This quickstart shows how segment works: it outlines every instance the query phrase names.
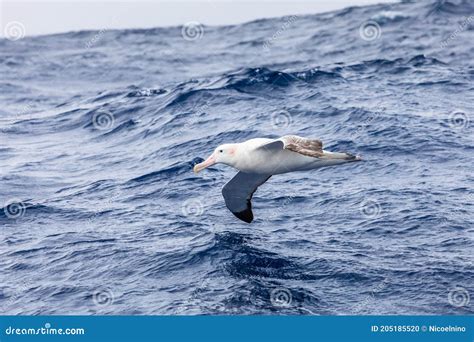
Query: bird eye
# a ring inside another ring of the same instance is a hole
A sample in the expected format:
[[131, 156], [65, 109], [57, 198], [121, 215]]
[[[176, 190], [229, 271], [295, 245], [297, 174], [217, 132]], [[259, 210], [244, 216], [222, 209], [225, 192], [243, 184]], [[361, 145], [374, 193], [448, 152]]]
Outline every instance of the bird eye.
[[223, 153], [223, 150], [219, 150], [220, 153]]

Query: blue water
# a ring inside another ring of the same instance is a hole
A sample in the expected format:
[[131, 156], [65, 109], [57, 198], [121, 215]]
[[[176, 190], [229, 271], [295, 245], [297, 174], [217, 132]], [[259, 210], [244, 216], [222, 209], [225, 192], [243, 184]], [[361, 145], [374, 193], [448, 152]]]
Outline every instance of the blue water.
[[[0, 41], [0, 226], [0, 314], [473, 314], [474, 152], [473, 95], [474, 65], [474, 5], [469, 1], [416, 2], [350, 8], [328, 13], [260, 20], [235, 26], [197, 27], [197, 32], [183, 32], [181, 27], [146, 29], [85, 31]], [[253, 201], [255, 221], [250, 225], [238, 220], [226, 209], [220, 190], [236, 171], [222, 164], [193, 175], [193, 165], [209, 155], [218, 144], [260, 137], [278, 137], [289, 133], [322, 139], [326, 149], [363, 155], [364, 161], [315, 171], [274, 176], [255, 193]]]

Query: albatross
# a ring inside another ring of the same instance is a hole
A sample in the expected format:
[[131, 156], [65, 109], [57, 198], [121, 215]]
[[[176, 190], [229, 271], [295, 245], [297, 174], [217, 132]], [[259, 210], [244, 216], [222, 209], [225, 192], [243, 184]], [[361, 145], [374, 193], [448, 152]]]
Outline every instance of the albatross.
[[330, 152], [323, 149], [323, 144], [320, 140], [301, 137], [294, 135], [287, 135], [277, 139], [259, 138], [251, 139], [241, 143], [219, 145], [206, 160], [193, 166], [196, 173], [215, 164], [220, 163], [233, 167], [239, 171], [221, 190], [227, 207], [237, 218], [248, 223], [253, 222], [253, 216], [251, 200], [256, 189], [274, 175], [297, 171], [302, 171], [318, 169], [322, 167], [338, 165], [350, 162], [360, 161], [362, 157], [344, 152]]

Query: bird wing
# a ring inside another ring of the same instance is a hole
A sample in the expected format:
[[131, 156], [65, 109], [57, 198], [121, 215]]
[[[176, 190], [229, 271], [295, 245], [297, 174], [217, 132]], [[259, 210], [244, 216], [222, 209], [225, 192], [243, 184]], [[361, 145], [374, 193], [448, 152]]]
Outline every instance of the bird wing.
[[248, 223], [252, 222], [253, 216], [251, 205], [251, 201], [253, 194], [259, 186], [267, 181], [272, 175], [248, 173], [239, 171], [223, 188], [222, 192], [227, 208], [238, 218]]
[[310, 139], [293, 135], [287, 135], [273, 141], [264, 144], [258, 147], [259, 149], [272, 150], [280, 150], [285, 149], [304, 155], [318, 158], [324, 155], [323, 149], [323, 145], [322, 141], [315, 139]]

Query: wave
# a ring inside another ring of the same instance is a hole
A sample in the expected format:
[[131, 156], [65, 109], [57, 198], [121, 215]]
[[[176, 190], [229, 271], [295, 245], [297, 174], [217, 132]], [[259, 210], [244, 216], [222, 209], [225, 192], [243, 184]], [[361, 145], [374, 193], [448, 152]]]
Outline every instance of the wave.
[[[319, 14], [263, 19], [237, 25], [203, 27], [203, 35], [193, 42], [182, 38], [181, 27], [122, 30], [81, 31], [11, 40], [1, 39], [0, 132], [2, 143], [0, 150], [0, 224], [4, 232], [0, 255], [6, 266], [0, 293], [1, 313], [16, 314], [216, 314], [461, 314], [471, 309], [438, 302], [454, 287], [470, 288], [469, 256], [473, 247], [466, 222], [472, 221], [472, 175], [473, 153], [471, 105], [472, 58], [471, 23], [461, 25], [472, 12], [472, 2], [451, 0], [395, 3], [356, 7]], [[362, 154], [364, 163], [274, 176], [253, 195], [255, 220], [250, 228], [237, 220], [226, 208], [220, 189], [237, 173], [233, 168], [218, 164], [195, 176], [192, 169], [222, 143], [238, 142], [257, 137], [275, 137], [294, 134], [322, 139], [325, 149]], [[111, 305], [95, 306], [93, 293], [103, 290], [114, 295]], [[278, 291], [292, 302], [286, 307], [277, 306], [271, 297]], [[364, 35], [363, 26], [369, 22], [379, 31], [373, 36]], [[55, 285], [44, 285], [44, 278], [55, 279]], [[374, 305], [372, 295], [383, 300]]]

